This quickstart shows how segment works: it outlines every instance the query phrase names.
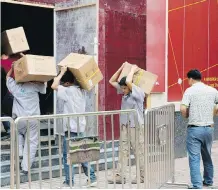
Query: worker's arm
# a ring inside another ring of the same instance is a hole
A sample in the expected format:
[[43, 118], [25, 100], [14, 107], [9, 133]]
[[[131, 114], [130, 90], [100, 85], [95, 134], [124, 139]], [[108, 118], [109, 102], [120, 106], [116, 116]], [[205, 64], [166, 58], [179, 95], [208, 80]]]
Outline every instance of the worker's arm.
[[122, 64], [122, 65], [118, 70], [111, 78], [109, 81], [109, 82], [113, 87], [118, 88], [119, 88], [119, 84], [118, 84], [117, 80], [119, 77], [125, 64], [126, 63]]
[[189, 116], [189, 107], [188, 107], [185, 105], [181, 105], [180, 108], [181, 113], [184, 118], [188, 118]]
[[188, 118], [189, 117], [189, 113], [190, 99], [190, 94], [188, 93], [188, 89], [187, 89], [184, 94], [183, 97], [182, 102], [180, 108], [181, 113], [184, 118]]
[[8, 72], [6, 76], [6, 81], [10, 76], [11, 78], [11, 76], [13, 72], [13, 65], [12, 63], [11, 68]]
[[58, 90], [58, 87], [60, 83], [60, 81], [63, 76], [67, 70], [67, 67], [65, 66], [63, 67], [61, 67], [61, 71], [59, 75], [56, 77], [54, 79], [53, 83], [51, 87], [53, 90]]
[[129, 88], [132, 92], [132, 86], [133, 76], [139, 69], [140, 68], [136, 65], [133, 65], [130, 72], [127, 77], [126, 80], [126, 84]]
[[215, 104], [214, 112], [214, 116], [218, 116], [218, 103], [216, 106]]

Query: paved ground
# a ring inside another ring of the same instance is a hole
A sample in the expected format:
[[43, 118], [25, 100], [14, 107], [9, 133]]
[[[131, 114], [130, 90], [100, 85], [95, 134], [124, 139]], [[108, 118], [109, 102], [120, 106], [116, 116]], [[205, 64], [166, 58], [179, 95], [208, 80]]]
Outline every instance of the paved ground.
[[[175, 164], [175, 182], [178, 183], [190, 184], [189, 175], [188, 159], [186, 158], [182, 158], [180, 159], [176, 159]], [[107, 171], [101, 171], [97, 173], [98, 177], [98, 188], [104, 189], [107, 188], [113, 189], [116, 188], [120, 189], [121, 188], [138, 188], [136, 187], [138, 186], [134, 185], [131, 186], [127, 178], [127, 183], [124, 185], [116, 185], [116, 186], [106, 183], [106, 176], [111, 176], [113, 171], [109, 170]], [[214, 163], [215, 170], [214, 181], [214, 187], [218, 187], [218, 173], [217, 175], [218, 169], [218, 141], [216, 141], [213, 146], [212, 153], [212, 155]], [[46, 180], [42, 181], [42, 187], [43, 189], [54, 188], [60, 188], [60, 187], [64, 180], [64, 178], [55, 178], [51, 180], [51, 185], [49, 180]], [[75, 178], [75, 188], [82, 188], [86, 181], [86, 178], [84, 174], [81, 174], [81, 178], [80, 175], [76, 175]], [[170, 186], [166, 185], [161, 188], [172, 189], [178, 189], [176, 188], [184, 189], [188, 187], [184, 186], [177, 186], [179, 185]], [[38, 181], [36, 182], [32, 182], [31, 187], [32, 188], [39, 188], [40, 186], [39, 182]], [[21, 184], [21, 189], [27, 189], [29, 188], [28, 183], [24, 183], [26, 184]], [[132, 176], [132, 180], [134, 177], [135, 169], [134, 165], [131, 170]], [[143, 184], [142, 184], [140, 188], [143, 188]], [[63, 187], [61, 188], [65, 188], [67, 187]]]

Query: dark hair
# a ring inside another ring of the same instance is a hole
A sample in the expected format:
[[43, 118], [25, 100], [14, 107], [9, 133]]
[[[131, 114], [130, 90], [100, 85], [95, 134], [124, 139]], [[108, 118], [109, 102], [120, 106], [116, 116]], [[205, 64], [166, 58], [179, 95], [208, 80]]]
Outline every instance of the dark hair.
[[123, 77], [118, 84], [121, 86], [127, 86], [126, 83], [126, 78], [128, 77]]
[[73, 74], [67, 69], [67, 70], [61, 79], [61, 82], [64, 83], [69, 82], [70, 83], [74, 83], [75, 82], [75, 78]]
[[202, 77], [200, 71], [196, 69], [192, 69], [194, 70], [190, 70], [187, 74], [188, 79], [192, 78], [193, 79], [198, 81], [201, 80]]

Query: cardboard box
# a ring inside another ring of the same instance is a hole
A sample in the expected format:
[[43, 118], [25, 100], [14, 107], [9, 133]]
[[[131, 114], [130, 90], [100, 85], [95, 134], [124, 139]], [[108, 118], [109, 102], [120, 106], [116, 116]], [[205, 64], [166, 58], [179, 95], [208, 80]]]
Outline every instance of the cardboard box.
[[[133, 83], [138, 86], [144, 91], [146, 95], [149, 95], [154, 87], [157, 80], [158, 76], [150, 72], [146, 71], [142, 69], [141, 69], [136, 73], [134, 74], [133, 79]], [[125, 65], [118, 79], [119, 82], [123, 77], [124, 77], [128, 75], [131, 70], [132, 66], [130, 63], [126, 62], [125, 61]]]
[[14, 70], [15, 78], [16, 82], [27, 82], [31, 81], [46, 82], [52, 79], [57, 76], [56, 64], [55, 63], [54, 57], [44, 56], [32, 55], [28, 55], [28, 54], [23, 57], [15, 62], [14, 65]]
[[146, 71], [142, 69], [141, 69], [136, 73], [134, 74], [133, 79], [133, 83], [138, 86], [144, 91], [146, 95], [149, 95], [153, 89], [155, 85], [155, 84], [157, 81], [158, 76], [150, 72]]
[[90, 90], [103, 79], [103, 76], [98, 66], [95, 61], [93, 56], [80, 54], [72, 53], [70, 54], [57, 65], [60, 66], [67, 66], [76, 78], [77, 80], [80, 84], [82, 88], [86, 90]]
[[126, 62], [124, 63], [125, 65], [118, 79], [119, 82], [123, 77], [128, 77], [126, 76], [130, 73], [132, 66], [130, 63]]
[[29, 46], [26, 37], [23, 27], [19, 27], [17, 28], [16, 28], [4, 31], [1, 36], [2, 43], [1, 45], [5, 54], [9, 55], [18, 53], [27, 51], [28, 49], [29, 51]]

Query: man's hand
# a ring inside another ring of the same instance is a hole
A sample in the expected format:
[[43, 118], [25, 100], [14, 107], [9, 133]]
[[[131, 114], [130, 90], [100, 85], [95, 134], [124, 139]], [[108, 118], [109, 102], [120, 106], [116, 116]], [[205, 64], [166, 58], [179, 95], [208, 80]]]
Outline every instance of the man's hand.
[[62, 68], [61, 66], [61, 73], [64, 74], [65, 74], [65, 73], [67, 70], [67, 66], [63, 66]]

